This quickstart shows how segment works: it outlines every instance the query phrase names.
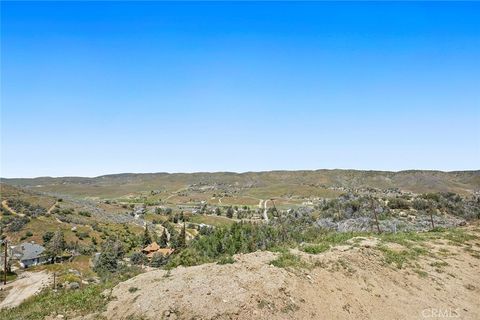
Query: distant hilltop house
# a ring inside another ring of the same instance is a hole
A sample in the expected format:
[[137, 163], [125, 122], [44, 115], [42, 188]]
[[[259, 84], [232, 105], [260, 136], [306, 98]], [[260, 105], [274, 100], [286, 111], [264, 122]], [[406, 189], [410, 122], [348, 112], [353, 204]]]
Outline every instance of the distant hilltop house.
[[174, 249], [168, 248], [161, 248], [155, 241], [144, 248], [143, 247], [142, 252], [150, 259], [152, 258], [154, 254], [159, 253], [157, 254], [161, 254], [164, 256], [168, 256], [174, 252]]
[[46, 263], [48, 262], [48, 258], [44, 255], [45, 249], [43, 246], [33, 243], [26, 242], [15, 246], [10, 246], [10, 254], [13, 260], [17, 260], [22, 268], [26, 268]]

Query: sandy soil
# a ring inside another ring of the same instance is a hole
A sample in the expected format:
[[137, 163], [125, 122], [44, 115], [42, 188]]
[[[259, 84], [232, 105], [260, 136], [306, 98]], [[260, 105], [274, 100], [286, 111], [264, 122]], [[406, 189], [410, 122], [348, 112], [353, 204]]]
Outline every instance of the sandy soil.
[[[109, 303], [104, 314], [108, 319], [124, 319], [137, 317], [145, 319], [431, 319], [448, 313], [451, 319], [480, 319], [480, 260], [466, 251], [464, 246], [456, 246], [445, 241], [436, 241], [425, 246], [435, 257], [425, 256], [415, 261], [413, 267], [399, 269], [385, 263], [383, 253], [376, 248], [379, 242], [372, 238], [353, 242], [358, 244], [341, 246], [319, 255], [311, 255], [297, 251], [297, 253], [313, 267], [305, 269], [286, 269], [274, 267], [270, 263], [277, 255], [267, 251], [235, 256], [236, 263], [227, 265], [207, 264], [188, 268], [180, 267], [169, 272], [160, 270], [145, 273], [118, 285], [112, 291], [113, 300]], [[471, 245], [474, 250], [480, 250], [480, 241], [475, 239]], [[444, 262], [442, 266], [438, 267], [438, 262]]]
[[40, 272], [24, 272], [19, 278], [12, 282], [7, 284], [5, 288], [8, 292], [8, 293], [4, 300], [0, 302], [0, 309], [5, 308], [9, 308], [17, 306], [26, 299], [41, 291], [45, 287], [53, 283], [53, 276], [45, 271]]

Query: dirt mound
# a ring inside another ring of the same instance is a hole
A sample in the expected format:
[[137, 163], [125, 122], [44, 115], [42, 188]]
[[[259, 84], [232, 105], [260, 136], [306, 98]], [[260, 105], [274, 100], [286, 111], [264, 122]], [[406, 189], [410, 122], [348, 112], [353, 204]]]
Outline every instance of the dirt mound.
[[[400, 269], [385, 263], [385, 258], [373, 239], [367, 239], [354, 245], [338, 247], [319, 255], [312, 255], [296, 251], [306, 264], [307, 268], [278, 268], [269, 263], [279, 255], [268, 252], [259, 252], [235, 256], [236, 263], [227, 265], [207, 264], [188, 268], [180, 267], [169, 272], [161, 270], [145, 273], [118, 285], [112, 291], [113, 300], [109, 303], [104, 314], [108, 319], [228, 319], [421, 319], [447, 314], [451, 317], [463, 319], [480, 319], [480, 260], [462, 247], [447, 243], [432, 243], [427, 247], [432, 253], [439, 254], [443, 252], [441, 268], [438, 262], [429, 256], [416, 260], [416, 269], [408, 268]], [[477, 239], [473, 250], [479, 250], [480, 244]]]

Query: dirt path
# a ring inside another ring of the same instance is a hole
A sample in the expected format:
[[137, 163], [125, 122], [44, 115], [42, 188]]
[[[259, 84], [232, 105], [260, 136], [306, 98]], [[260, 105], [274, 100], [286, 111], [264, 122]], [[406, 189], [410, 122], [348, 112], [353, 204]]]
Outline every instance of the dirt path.
[[18, 213], [8, 206], [7, 200], [3, 200], [5, 201], [2, 201], [2, 205], [5, 209], [11, 213], [11, 214], [16, 215], [23, 217], [25, 216], [25, 214], [19, 213]]
[[17, 306], [26, 299], [41, 291], [45, 287], [53, 282], [53, 276], [45, 271], [40, 272], [24, 272], [19, 278], [12, 282], [6, 285], [6, 289], [9, 290], [7, 295], [5, 299], [0, 302], [0, 309], [5, 308], [9, 308]]
[[268, 201], [272, 201], [269, 199], [268, 199], [264, 201], [263, 219], [267, 222], [269, 221], [268, 215], [267, 212], [267, 205]]
[[50, 212], [53, 211], [58, 203], [58, 201], [57, 201], [48, 209], [47, 214], [48, 214], [52, 213]]
[[260, 208], [262, 208], [263, 201], [261, 198], [259, 201], [258, 208], [262, 209]]
[[184, 187], [182, 188], [181, 188], [173, 192], [168, 196], [164, 199], [163, 200], [166, 204], [166, 201], [175, 196], [179, 194], [178, 193], [182, 191], [188, 189]]

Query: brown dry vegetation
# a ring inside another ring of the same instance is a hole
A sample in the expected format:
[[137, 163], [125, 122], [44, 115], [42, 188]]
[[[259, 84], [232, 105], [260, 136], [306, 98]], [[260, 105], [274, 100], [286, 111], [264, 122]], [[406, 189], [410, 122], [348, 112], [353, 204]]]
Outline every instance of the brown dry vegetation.
[[369, 187], [384, 189], [393, 187], [417, 193], [432, 192], [453, 192], [461, 194], [469, 194], [480, 185], [480, 171], [464, 171], [450, 172], [413, 170], [396, 172], [378, 171], [335, 170], [317, 170], [315, 171], [283, 171], [232, 173], [227, 172], [186, 174], [180, 173], [122, 174], [110, 175], [93, 178], [67, 177], [61, 178], [9, 179], [2, 179], [6, 183], [34, 188], [39, 191], [55, 192], [83, 196], [114, 198], [130, 194], [156, 190], [171, 192], [184, 188], [189, 185], [199, 183], [214, 184], [218, 183], [230, 186], [249, 186], [242, 194], [260, 198], [265, 197], [280, 196], [298, 189], [298, 195], [333, 197], [337, 195], [333, 190], [323, 189], [322, 185], [358, 188]]

